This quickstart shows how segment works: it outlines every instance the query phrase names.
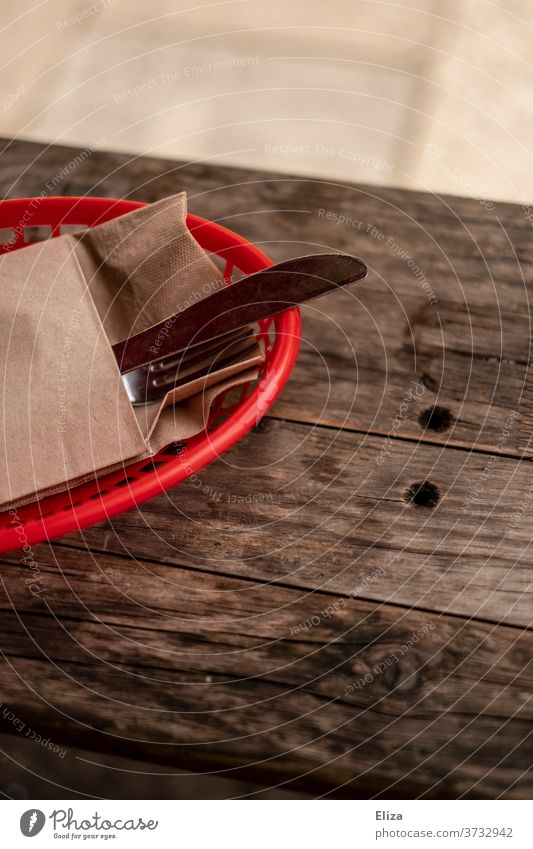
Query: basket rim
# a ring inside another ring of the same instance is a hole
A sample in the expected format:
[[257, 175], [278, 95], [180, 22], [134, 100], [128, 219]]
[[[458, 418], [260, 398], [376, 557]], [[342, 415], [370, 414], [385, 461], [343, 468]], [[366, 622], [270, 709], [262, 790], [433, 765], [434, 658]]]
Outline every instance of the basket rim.
[[[33, 512], [22, 521], [14, 520], [11, 526], [0, 527], [0, 552], [11, 551], [83, 529], [139, 506], [151, 498], [182, 482], [220, 457], [257, 424], [280, 394], [295, 364], [300, 344], [301, 320], [299, 307], [294, 307], [273, 317], [275, 336], [270, 357], [257, 385], [247, 397], [239, 402], [227, 419], [210, 432], [204, 431], [188, 441], [186, 450], [162, 468], [145, 474], [120, 489], [116, 487], [96, 500], [86, 500], [66, 511], [60, 511], [44, 516], [47, 497], [19, 509], [21, 513], [33, 507]], [[23, 206], [36, 200], [48, 211], [55, 206], [55, 212], [73, 213], [79, 203], [103, 211], [102, 219], [113, 218], [147, 205], [143, 202], [126, 199], [76, 196], [38, 197], [0, 199], [0, 208]], [[270, 258], [248, 240], [217, 222], [189, 213], [187, 217], [187, 226], [197, 239], [196, 230], [204, 230], [204, 234], [221, 235], [232, 244], [223, 250], [244, 251], [259, 271], [272, 265]], [[51, 225], [36, 213], [30, 226]], [[138, 461], [124, 464], [125, 473]], [[104, 479], [107, 473], [103, 473], [99, 479]], [[54, 224], [56, 228], [65, 221]], [[2, 516], [10, 511], [4, 510]]]

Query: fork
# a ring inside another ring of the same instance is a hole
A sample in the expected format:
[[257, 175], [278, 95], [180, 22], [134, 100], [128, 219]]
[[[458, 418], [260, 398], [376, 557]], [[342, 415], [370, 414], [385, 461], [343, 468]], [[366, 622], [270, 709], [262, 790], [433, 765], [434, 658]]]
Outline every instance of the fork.
[[121, 376], [130, 401], [135, 406], [141, 406], [160, 401], [171, 391], [233, 364], [244, 355], [252, 352], [258, 346], [252, 326], [248, 325], [182, 351], [151, 362]]
[[172, 317], [148, 328], [112, 346], [130, 401], [136, 406], [148, 404], [165, 397], [171, 391], [212, 373], [216, 361], [220, 367], [234, 363], [237, 357], [256, 348], [257, 342], [251, 338], [254, 322], [338, 289], [363, 278], [367, 272], [367, 266], [357, 258], [342, 254], [315, 254], [286, 261], [254, 273], [218, 290]]

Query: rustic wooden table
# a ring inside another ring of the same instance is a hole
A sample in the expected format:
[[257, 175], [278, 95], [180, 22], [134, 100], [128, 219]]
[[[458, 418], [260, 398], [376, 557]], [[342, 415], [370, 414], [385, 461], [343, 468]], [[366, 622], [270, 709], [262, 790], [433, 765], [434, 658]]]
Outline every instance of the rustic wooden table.
[[216, 220], [247, 236], [276, 260], [308, 252], [334, 249], [358, 254], [371, 268], [363, 283], [304, 309], [302, 350], [293, 376], [275, 408], [244, 441], [201, 475], [201, 486], [189, 482], [112, 522], [34, 549], [47, 591], [35, 598], [28, 592], [20, 553], [2, 557], [1, 673], [2, 731], [18, 733], [10, 712], [55, 744], [103, 752], [111, 751], [161, 764], [166, 771], [186, 768], [321, 793], [358, 797], [529, 797], [533, 791], [532, 754], [532, 466], [533, 383], [529, 367], [533, 247], [532, 210], [516, 206], [203, 165], [6, 141], [0, 160], [2, 193], [14, 197], [40, 194], [55, 175], [55, 194], [90, 194], [152, 201], [186, 189], [191, 211]]

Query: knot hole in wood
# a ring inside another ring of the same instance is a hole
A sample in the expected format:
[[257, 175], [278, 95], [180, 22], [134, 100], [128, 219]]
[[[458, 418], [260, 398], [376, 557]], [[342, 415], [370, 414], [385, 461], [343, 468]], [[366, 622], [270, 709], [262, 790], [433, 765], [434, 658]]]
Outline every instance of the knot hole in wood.
[[413, 483], [405, 493], [405, 501], [413, 504], [418, 507], [422, 507], [433, 508], [438, 503], [440, 496], [438, 489], [434, 483], [427, 481]]

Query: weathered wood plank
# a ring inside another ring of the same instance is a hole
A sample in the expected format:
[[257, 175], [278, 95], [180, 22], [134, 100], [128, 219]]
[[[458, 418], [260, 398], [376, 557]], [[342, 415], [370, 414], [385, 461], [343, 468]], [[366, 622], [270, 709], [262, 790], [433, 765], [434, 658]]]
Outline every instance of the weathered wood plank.
[[[494, 450], [510, 411], [518, 408], [521, 419], [506, 443], [508, 453], [531, 455], [529, 440], [533, 425], [533, 387], [528, 367], [530, 356], [530, 303], [533, 274], [532, 228], [525, 208], [498, 203], [492, 209], [475, 200], [436, 196], [393, 189], [333, 183], [216, 166], [193, 165], [149, 158], [97, 152], [85, 157], [53, 190], [58, 193], [128, 196], [149, 201], [186, 188], [192, 210], [230, 226], [252, 239], [277, 259], [315, 250], [338, 250], [358, 253], [370, 264], [369, 279], [346, 293], [325, 298], [305, 310], [304, 341], [301, 358], [290, 383], [273, 412], [274, 416], [384, 434], [390, 430], [413, 380], [425, 383], [423, 419], [418, 419], [410, 408], [397, 434], [419, 440]], [[46, 183], [80, 152], [75, 149], [11, 142], [0, 179], [0, 188], [9, 195], [34, 194], [46, 189]], [[435, 403], [444, 409], [445, 416], [430, 416]], [[439, 301], [433, 304], [427, 287]]]
[[[319, 589], [422, 608], [530, 626], [533, 607], [531, 521], [533, 490], [529, 464], [496, 455], [486, 455], [357, 434], [269, 420], [198, 477], [104, 526], [65, 538], [74, 546], [171, 563], [314, 590]], [[411, 485], [427, 480], [436, 487], [434, 507], [413, 504], [407, 493]]]
[[[399, 608], [321, 593], [303, 594], [298, 591], [107, 555], [92, 562], [73, 549], [41, 546], [34, 554], [41, 567], [42, 592], [33, 596], [25, 583], [28, 567], [16, 561], [2, 567], [0, 636], [5, 662], [0, 665], [0, 679], [5, 708], [40, 733], [50, 734], [55, 743], [128, 753], [168, 765], [219, 770], [276, 781], [294, 781], [323, 792], [346, 783], [346, 795], [457, 797], [525, 796], [532, 790], [527, 739], [533, 718], [531, 702], [533, 633]], [[12, 721], [3, 716], [2, 730], [17, 733]]]
[[[526, 210], [506, 203], [488, 209], [476, 201], [306, 179], [106, 153], [86, 155], [55, 184], [55, 193], [127, 196], [149, 201], [185, 188], [192, 210], [245, 234], [277, 259], [315, 250], [343, 250], [361, 255], [371, 266], [367, 282], [305, 309], [303, 350], [295, 373], [268, 421], [200, 477], [107, 525], [33, 552], [44, 591], [32, 597], [27, 577], [36, 578], [17, 552], [3, 560], [0, 635], [5, 660], [0, 669], [3, 701], [27, 723], [64, 741], [105, 752], [109, 747], [162, 763], [300, 783], [324, 791], [344, 785], [347, 796], [530, 796], [531, 658], [531, 625], [530, 466], [513, 459], [530, 454], [533, 402], [530, 362], [531, 225]], [[80, 151], [15, 141], [1, 158], [0, 188], [9, 196], [37, 195]], [[416, 496], [427, 505], [417, 507], [405, 493], [422, 480], [434, 485]], [[423, 638], [389, 664], [386, 660], [429, 623]]]
[[339, 428], [385, 434], [477, 450], [494, 451], [500, 443], [510, 414], [517, 412], [517, 424], [505, 438], [505, 452], [519, 456], [532, 456], [533, 380], [529, 368], [530, 316], [442, 302], [436, 308], [413, 297], [394, 298], [380, 286], [371, 292], [352, 287], [351, 291], [328, 297], [304, 309], [303, 346], [290, 383], [270, 415], [304, 422], [310, 421]]

